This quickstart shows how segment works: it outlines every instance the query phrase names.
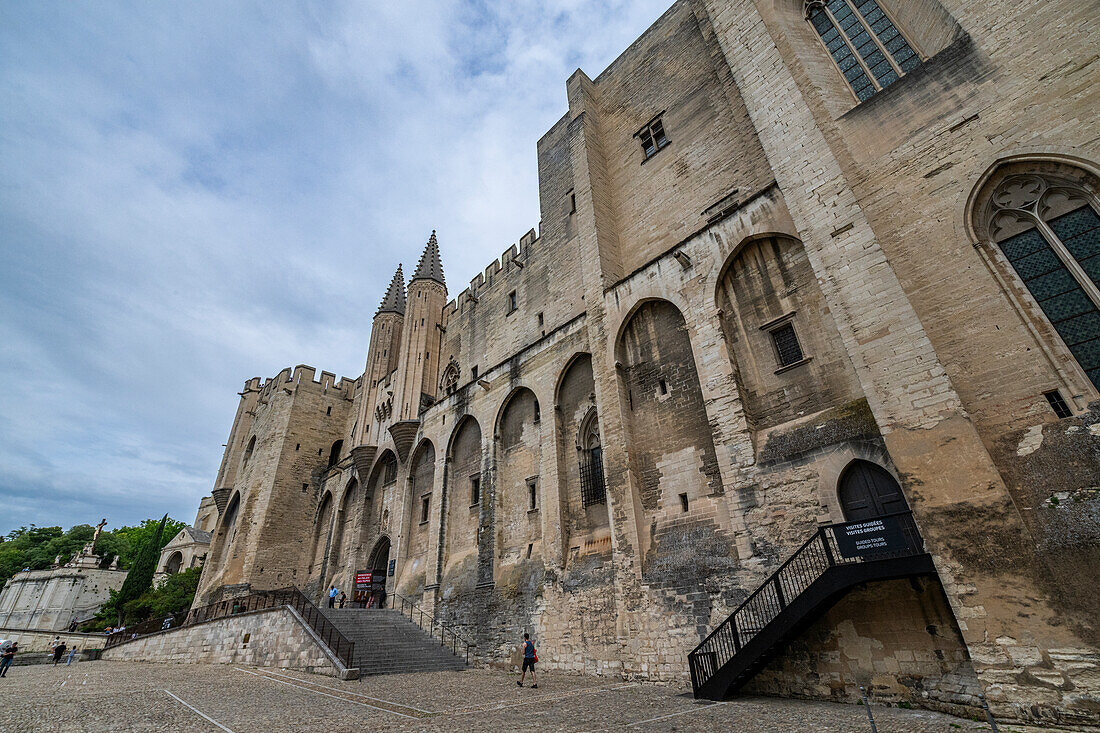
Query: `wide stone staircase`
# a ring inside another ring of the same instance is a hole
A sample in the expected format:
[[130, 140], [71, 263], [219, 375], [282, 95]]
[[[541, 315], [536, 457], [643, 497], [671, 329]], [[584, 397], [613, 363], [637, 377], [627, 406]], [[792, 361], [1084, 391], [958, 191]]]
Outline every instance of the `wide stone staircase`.
[[339, 609], [323, 608], [324, 615], [354, 646], [351, 666], [360, 668], [360, 676], [433, 671], [462, 670], [466, 667], [465, 651], [460, 645], [456, 656], [450, 644], [443, 646], [439, 638], [430, 635], [398, 611], [387, 609], [369, 609], [351, 608]]

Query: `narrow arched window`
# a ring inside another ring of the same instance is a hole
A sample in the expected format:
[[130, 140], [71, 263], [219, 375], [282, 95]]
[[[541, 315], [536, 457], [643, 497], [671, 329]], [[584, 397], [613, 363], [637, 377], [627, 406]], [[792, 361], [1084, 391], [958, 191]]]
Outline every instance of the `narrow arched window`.
[[921, 58], [890, 18], [875, 0], [806, 0], [805, 5], [806, 17], [826, 47], [857, 99], [862, 102], [921, 64]]
[[256, 443], [256, 436], [252, 436], [245, 449], [242, 460], [242, 468], [248, 464], [253, 454]]
[[596, 411], [592, 408], [582, 422], [578, 438], [578, 447], [580, 455], [580, 473], [582, 506], [587, 507], [593, 505], [606, 503], [606, 491], [602, 458], [602, 448]]
[[1039, 174], [1008, 175], [997, 186], [990, 197], [987, 214], [987, 231], [991, 240], [997, 245], [1092, 383], [1100, 390], [1100, 217], [1095, 196], [1070, 181]]

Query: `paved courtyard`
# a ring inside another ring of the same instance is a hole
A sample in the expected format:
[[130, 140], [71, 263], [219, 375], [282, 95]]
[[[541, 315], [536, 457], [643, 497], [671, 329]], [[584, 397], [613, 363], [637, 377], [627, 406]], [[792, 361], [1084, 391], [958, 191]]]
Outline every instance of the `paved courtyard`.
[[[347, 682], [289, 671], [208, 665], [185, 665], [97, 661], [65, 667], [42, 666], [14, 667], [0, 683], [0, 731], [207, 731], [211, 733], [256, 733], [360, 731], [602, 731], [607, 730], [796, 732], [801, 733], [870, 731], [864, 707], [763, 698], [745, 698], [719, 704], [694, 702], [682, 689], [553, 673], [540, 675], [540, 689], [517, 688], [514, 675], [489, 670], [385, 676]], [[874, 706], [873, 710], [880, 733], [911, 733], [988, 730], [986, 725], [931, 712]]]

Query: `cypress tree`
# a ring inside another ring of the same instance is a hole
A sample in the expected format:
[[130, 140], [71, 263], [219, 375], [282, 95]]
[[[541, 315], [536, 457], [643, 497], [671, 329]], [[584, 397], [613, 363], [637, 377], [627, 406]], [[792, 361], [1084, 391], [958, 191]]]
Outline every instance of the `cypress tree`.
[[130, 568], [121, 588], [113, 600], [118, 616], [118, 622], [121, 626], [124, 621], [124, 607], [127, 602], [136, 599], [151, 587], [161, 547], [161, 537], [169, 515], [165, 514], [154, 532], [142, 546]]

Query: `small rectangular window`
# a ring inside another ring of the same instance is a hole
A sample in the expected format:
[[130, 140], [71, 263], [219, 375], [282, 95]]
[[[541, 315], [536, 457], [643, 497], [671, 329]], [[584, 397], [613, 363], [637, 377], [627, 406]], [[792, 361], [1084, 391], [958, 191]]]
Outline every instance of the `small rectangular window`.
[[779, 367], [786, 367], [801, 362], [804, 357], [792, 323], [788, 322], [770, 331], [775, 346]]
[[537, 318], [538, 326], [541, 327], [544, 325], [544, 314], [541, 312], [537, 314]]
[[681, 493], [679, 496], [682, 512], [688, 512], [689, 506], [688, 495], [685, 493]]
[[509, 293], [508, 300], [508, 312], [509, 314], [517, 310], [517, 291], [514, 290]]
[[1044, 396], [1059, 419], [1071, 417], [1072, 413], [1068, 405], [1062, 396], [1059, 390], [1054, 390], [1044, 393]]
[[332, 407], [328, 405], [326, 414], [328, 415], [332, 415], [331, 414]]
[[661, 395], [667, 395], [668, 393], [667, 381], [663, 378], [659, 380], [659, 391]]
[[529, 510], [536, 510], [538, 507], [537, 478], [529, 478], [526, 483], [527, 487], [529, 503]]
[[475, 506], [480, 504], [481, 497], [480, 492], [480, 476], [475, 476], [470, 478], [470, 484], [471, 506]]
[[570, 189], [567, 195], [568, 195], [569, 204], [570, 208], [568, 213], [572, 214], [576, 213], [576, 201], [574, 189]]
[[670, 143], [665, 133], [660, 115], [642, 128], [635, 136], [639, 138], [646, 161]]
[[303, 483], [302, 486], [302, 491], [303, 493], [307, 491], [308, 489], [308, 483]]
[[421, 496], [421, 514], [420, 523], [424, 524], [429, 521], [430, 499], [430, 494]]
[[478, 368], [476, 365], [471, 368], [472, 378], [473, 380], [477, 380], [478, 376]]

